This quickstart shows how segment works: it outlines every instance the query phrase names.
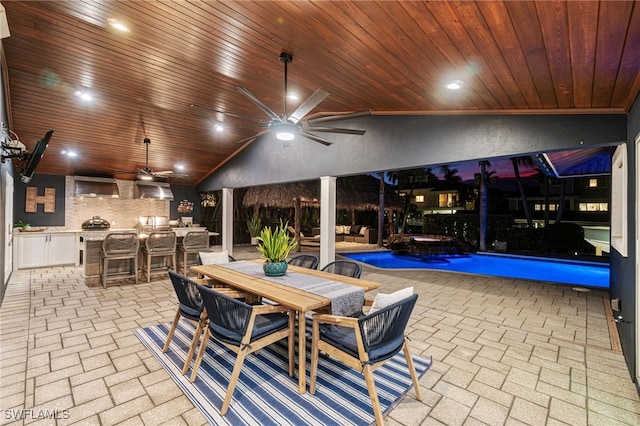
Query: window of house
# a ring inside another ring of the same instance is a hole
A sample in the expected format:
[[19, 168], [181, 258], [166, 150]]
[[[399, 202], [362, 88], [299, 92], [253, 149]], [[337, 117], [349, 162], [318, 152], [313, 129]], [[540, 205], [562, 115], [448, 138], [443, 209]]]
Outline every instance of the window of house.
[[[612, 161], [611, 186], [612, 184], [611, 197], [612, 210], [611, 215], [611, 246], [623, 256], [627, 257], [628, 236], [627, 221], [628, 214], [627, 199], [627, 184], [628, 180], [627, 163], [627, 155], [626, 144], [619, 145], [613, 155]], [[640, 142], [640, 135], [635, 139], [636, 145]]]
[[[546, 208], [545, 204], [537, 203], [534, 206], [535, 211], [542, 211], [546, 210]], [[558, 206], [560, 205], [551, 203], [550, 205], [549, 203], [549, 211], [558, 211]]]
[[598, 186], [598, 179], [596, 178], [592, 178], [588, 179], [588, 187], [593, 188], [599, 187]]
[[415, 202], [418, 203], [423, 203], [424, 201], [424, 195], [416, 195], [415, 198]]
[[591, 212], [604, 211], [608, 211], [609, 207], [607, 202], [587, 202], [585, 203], [579, 203], [579, 211], [587, 211]]
[[457, 193], [442, 193], [440, 194], [439, 195], [439, 202], [438, 206], [441, 207], [451, 207], [456, 205], [457, 195]]

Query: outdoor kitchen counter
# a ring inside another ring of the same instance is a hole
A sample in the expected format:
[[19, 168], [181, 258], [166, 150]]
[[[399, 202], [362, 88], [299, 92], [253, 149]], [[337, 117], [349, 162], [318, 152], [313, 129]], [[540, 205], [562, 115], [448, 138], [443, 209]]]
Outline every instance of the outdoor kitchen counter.
[[[83, 273], [85, 284], [90, 285], [101, 285], [100, 277], [99, 273], [100, 269], [100, 251], [102, 247], [102, 243], [107, 234], [113, 232], [138, 232], [134, 227], [127, 229], [114, 229], [86, 230], [81, 233], [82, 243]], [[109, 262], [109, 268], [110, 274], [113, 273], [125, 272], [129, 267], [128, 260], [113, 260]], [[182, 238], [188, 231], [206, 231], [205, 227], [185, 227], [183, 228], [173, 228], [170, 230], [176, 232], [178, 239]], [[141, 248], [148, 233], [139, 233]], [[143, 267], [143, 260], [140, 255], [138, 265], [140, 272]], [[142, 280], [142, 275], [139, 271], [139, 280]], [[161, 261], [162, 259], [156, 258], [155, 260]], [[210, 232], [209, 235], [217, 235]]]

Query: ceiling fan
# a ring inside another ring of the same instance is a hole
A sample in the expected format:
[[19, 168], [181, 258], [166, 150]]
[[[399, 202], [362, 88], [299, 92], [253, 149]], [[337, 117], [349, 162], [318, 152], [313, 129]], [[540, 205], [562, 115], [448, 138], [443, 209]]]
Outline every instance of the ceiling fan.
[[131, 172], [137, 174], [139, 179], [144, 180], [152, 180], [155, 178], [167, 179], [168, 178], [177, 178], [188, 177], [188, 174], [181, 173], [177, 173], [171, 170], [163, 171], [154, 171], [149, 168], [149, 147], [151, 140], [146, 136], [143, 141], [145, 145], [146, 153], [145, 167], [140, 169], [135, 172]]
[[250, 137], [240, 140], [239, 143], [249, 142], [266, 133], [273, 132], [278, 139], [286, 141], [294, 139], [298, 135], [327, 146], [333, 143], [313, 133], [318, 132], [363, 135], [366, 131], [352, 129], [328, 127], [321, 125], [329, 122], [354, 118], [371, 115], [371, 111], [364, 111], [306, 119], [303, 118], [330, 94], [322, 89], [318, 89], [308, 98], [291, 114], [287, 114], [287, 65], [293, 61], [293, 54], [281, 51], [279, 60], [284, 63], [284, 111], [280, 116], [244, 87], [239, 86], [235, 88], [255, 104], [268, 116], [268, 120], [252, 118], [222, 111], [199, 107], [191, 104], [191, 107], [199, 108], [227, 115], [231, 117], [259, 122], [262, 127], [266, 127], [266, 129]]

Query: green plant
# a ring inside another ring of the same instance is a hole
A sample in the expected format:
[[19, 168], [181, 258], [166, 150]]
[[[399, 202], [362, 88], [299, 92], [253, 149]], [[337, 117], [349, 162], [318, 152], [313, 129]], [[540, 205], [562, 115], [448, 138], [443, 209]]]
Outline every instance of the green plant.
[[290, 252], [297, 247], [297, 243], [294, 238], [290, 238], [287, 229], [287, 223], [283, 224], [281, 220], [280, 226], [276, 227], [274, 231], [269, 227], [265, 227], [260, 233], [259, 238], [260, 242], [257, 248], [263, 258], [268, 262], [281, 262], [285, 261]]
[[26, 222], [24, 222], [21, 220], [20, 220], [14, 224], [14, 227], [23, 228], [27, 226], [30, 226], [30, 223]]
[[260, 217], [256, 216], [255, 216], [250, 219], [247, 222], [248, 231], [249, 231], [251, 237], [256, 238], [254, 237], [259, 237], [262, 229], [262, 225]]

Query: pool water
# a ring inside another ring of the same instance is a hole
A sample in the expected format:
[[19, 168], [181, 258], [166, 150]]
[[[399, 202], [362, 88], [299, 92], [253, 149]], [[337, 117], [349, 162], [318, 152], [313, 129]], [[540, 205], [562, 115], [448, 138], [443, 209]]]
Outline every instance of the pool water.
[[557, 283], [602, 288], [609, 288], [609, 281], [610, 271], [608, 263], [593, 262], [519, 256], [486, 254], [442, 255], [416, 256], [395, 254], [389, 251], [379, 252], [342, 253], [343, 256], [381, 268], [396, 269], [424, 269], [443, 270], [504, 277], [553, 282]]

